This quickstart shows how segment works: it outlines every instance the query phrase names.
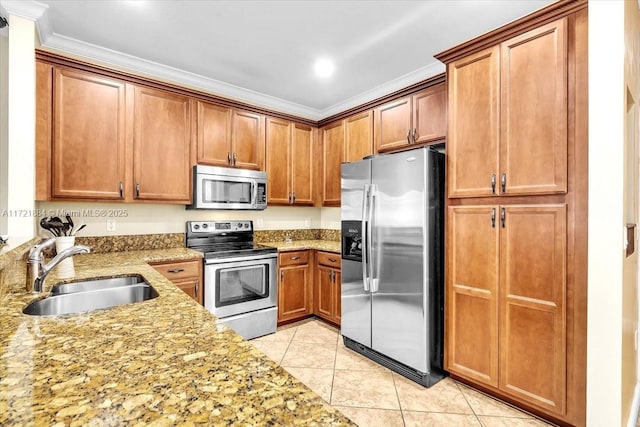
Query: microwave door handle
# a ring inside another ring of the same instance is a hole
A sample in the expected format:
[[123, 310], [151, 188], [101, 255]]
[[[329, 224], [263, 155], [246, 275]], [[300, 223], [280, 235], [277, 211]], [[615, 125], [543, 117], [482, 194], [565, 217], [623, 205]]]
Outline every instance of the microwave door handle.
[[369, 292], [370, 290], [368, 275], [367, 262], [370, 256], [368, 252], [368, 245], [367, 232], [368, 228], [367, 221], [368, 196], [369, 192], [369, 185], [365, 184], [363, 191], [362, 213], [361, 228], [361, 236], [362, 258], [361, 262], [362, 266], [362, 276], [364, 287], [364, 291]]
[[258, 187], [257, 181], [253, 180], [252, 181], [252, 186], [251, 205], [256, 207]]

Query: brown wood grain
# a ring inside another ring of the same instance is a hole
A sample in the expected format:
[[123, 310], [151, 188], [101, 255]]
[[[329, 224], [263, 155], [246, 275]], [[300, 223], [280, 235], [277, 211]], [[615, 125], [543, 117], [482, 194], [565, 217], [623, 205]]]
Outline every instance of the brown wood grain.
[[411, 97], [405, 97], [388, 103], [375, 108], [374, 113], [374, 140], [375, 152], [378, 153], [403, 147], [410, 145], [411, 139], [410, 133], [412, 128], [411, 117]]
[[231, 166], [229, 160], [232, 152], [231, 141], [231, 132], [232, 110], [231, 108], [197, 100], [197, 162], [201, 164], [227, 167]]
[[353, 162], [362, 160], [365, 157], [373, 154], [373, 110], [366, 111], [349, 117], [344, 120], [345, 134], [343, 162]]
[[271, 117], [266, 117], [266, 157], [267, 187], [267, 198], [268, 204], [282, 205], [286, 205], [290, 204], [290, 184], [291, 180], [290, 175], [291, 151], [291, 123], [287, 121]]
[[233, 166], [244, 169], [265, 170], [264, 162], [265, 150], [265, 135], [264, 116], [249, 111], [233, 109], [232, 122], [232, 152], [236, 154], [235, 160]]
[[291, 150], [291, 190], [293, 194], [293, 204], [312, 206], [314, 203], [314, 187], [315, 183], [313, 177], [313, 145], [315, 144], [313, 128], [309, 126], [292, 123]]
[[441, 83], [413, 95], [412, 96], [412, 126], [416, 131], [414, 144], [421, 144], [436, 140], [440, 140], [445, 138], [447, 130], [447, 108], [446, 87], [445, 83]]
[[53, 107], [53, 67], [49, 64], [44, 63], [40, 61], [36, 61], [36, 104], [35, 155], [35, 168], [36, 172], [35, 181], [35, 200], [49, 200], [51, 196], [51, 142], [53, 127], [52, 111]]
[[323, 128], [323, 161], [322, 202], [323, 206], [340, 206], [341, 196], [341, 164], [343, 160], [343, 155], [345, 136], [345, 128], [343, 120], [328, 125]]

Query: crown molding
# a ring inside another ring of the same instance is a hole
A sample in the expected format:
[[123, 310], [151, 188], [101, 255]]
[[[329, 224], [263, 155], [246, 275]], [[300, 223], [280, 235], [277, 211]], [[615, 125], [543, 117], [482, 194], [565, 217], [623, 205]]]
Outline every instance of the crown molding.
[[328, 108], [319, 111], [319, 115], [324, 119], [379, 98], [435, 76], [444, 73], [446, 68], [442, 63], [435, 61], [433, 63], [423, 67], [392, 80], [340, 102]]
[[[16, 16], [36, 22], [36, 26], [40, 40], [44, 37], [51, 33], [51, 25], [49, 15], [49, 6], [45, 4], [33, 1], [0, 0], [0, 14], [4, 16], [11, 15]], [[4, 36], [8, 36], [7, 27], [0, 31], [0, 35]]]

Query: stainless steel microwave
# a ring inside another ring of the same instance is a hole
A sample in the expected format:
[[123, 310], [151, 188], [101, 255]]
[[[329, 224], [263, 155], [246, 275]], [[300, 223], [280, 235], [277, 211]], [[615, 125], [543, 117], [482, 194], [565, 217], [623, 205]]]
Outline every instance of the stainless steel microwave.
[[187, 209], [217, 209], [262, 210], [267, 207], [267, 176], [265, 172], [251, 170], [199, 165], [195, 165], [193, 169], [193, 204], [187, 206]]

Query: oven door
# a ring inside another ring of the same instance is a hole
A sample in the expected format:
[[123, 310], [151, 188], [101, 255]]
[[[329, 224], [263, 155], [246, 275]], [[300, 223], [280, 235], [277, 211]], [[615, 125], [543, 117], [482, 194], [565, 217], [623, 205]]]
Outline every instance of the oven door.
[[277, 254], [271, 253], [267, 255], [255, 255], [232, 258], [214, 259], [206, 259], [204, 277], [205, 287], [204, 291], [205, 299], [205, 308], [220, 318], [277, 306]]

